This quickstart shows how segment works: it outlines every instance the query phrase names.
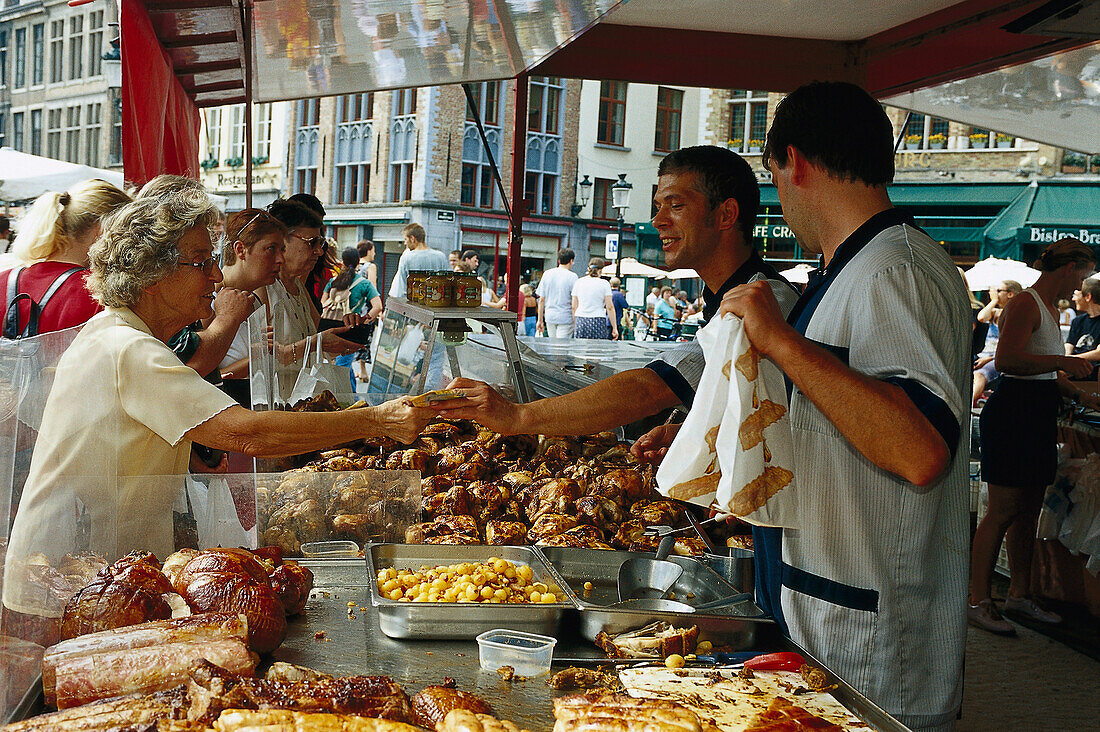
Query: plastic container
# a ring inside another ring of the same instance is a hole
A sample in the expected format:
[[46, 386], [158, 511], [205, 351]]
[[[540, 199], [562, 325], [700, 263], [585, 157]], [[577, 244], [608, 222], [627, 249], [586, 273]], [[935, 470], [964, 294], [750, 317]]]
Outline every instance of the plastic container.
[[359, 557], [360, 548], [354, 541], [335, 540], [333, 541], [326, 541], [305, 543], [301, 545], [302, 556], [308, 558]]
[[516, 676], [527, 677], [538, 676], [549, 672], [551, 665], [553, 652], [557, 639], [547, 636], [506, 629], [494, 629], [482, 633], [476, 637], [479, 649], [480, 666], [484, 671], [495, 672], [503, 666], [511, 666]]

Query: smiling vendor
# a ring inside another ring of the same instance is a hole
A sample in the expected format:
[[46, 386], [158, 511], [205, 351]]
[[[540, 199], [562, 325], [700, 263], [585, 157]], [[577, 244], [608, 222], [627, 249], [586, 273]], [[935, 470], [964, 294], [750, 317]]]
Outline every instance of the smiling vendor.
[[25, 490], [14, 523], [6, 564], [5, 605], [22, 613], [39, 609], [21, 607], [21, 591], [13, 570], [39, 551], [54, 565], [65, 552], [87, 548], [113, 559], [134, 549], [152, 551], [162, 558], [173, 549], [172, 505], [182, 484], [192, 440], [219, 449], [259, 456], [295, 455], [363, 437], [388, 436], [407, 442], [416, 437], [432, 415], [399, 399], [373, 407], [330, 413], [253, 412], [242, 407], [181, 362], [164, 342], [185, 325], [211, 316], [215, 284], [223, 278], [213, 254], [210, 230], [218, 215], [203, 191], [185, 190], [150, 199], [140, 199], [120, 209], [106, 221], [103, 234], [91, 249], [89, 290], [106, 309], [88, 322], [58, 363], [54, 384], [48, 399]]

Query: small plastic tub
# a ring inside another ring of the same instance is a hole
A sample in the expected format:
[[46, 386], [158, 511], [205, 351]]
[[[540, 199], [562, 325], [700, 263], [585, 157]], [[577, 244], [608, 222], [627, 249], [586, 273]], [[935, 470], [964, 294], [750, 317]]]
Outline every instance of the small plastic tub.
[[301, 544], [302, 555], [307, 558], [327, 558], [350, 557], [358, 557], [360, 548], [354, 541], [324, 541]]
[[506, 629], [494, 629], [482, 633], [476, 637], [479, 648], [479, 659], [481, 668], [486, 671], [493, 672], [504, 666], [511, 666], [516, 676], [527, 677], [538, 676], [549, 672], [551, 665], [553, 653], [557, 640], [548, 636]]

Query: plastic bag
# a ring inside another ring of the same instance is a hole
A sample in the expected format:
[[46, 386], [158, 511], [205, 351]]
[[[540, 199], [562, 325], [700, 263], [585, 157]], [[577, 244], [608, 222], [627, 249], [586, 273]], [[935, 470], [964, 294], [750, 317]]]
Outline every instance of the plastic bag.
[[210, 476], [206, 485], [196, 480], [191, 476], [187, 477], [187, 489], [195, 519], [199, 547], [241, 547], [253, 546], [253, 540], [249, 531], [244, 528], [238, 515], [228, 482], [224, 477]]
[[783, 374], [772, 362], [761, 358], [745, 336], [740, 318], [727, 315], [713, 320], [696, 334], [706, 361], [692, 408], [657, 473], [658, 490], [665, 495], [736, 515], [753, 524], [797, 528], [793, 446]]
[[[306, 357], [290, 395], [288, 402], [292, 405], [304, 399], [309, 399], [325, 390], [336, 392], [346, 391], [349, 380], [349, 368], [326, 361], [321, 346], [322, 339], [320, 334], [306, 337]], [[315, 346], [311, 348], [309, 344], [311, 340], [315, 342]]]

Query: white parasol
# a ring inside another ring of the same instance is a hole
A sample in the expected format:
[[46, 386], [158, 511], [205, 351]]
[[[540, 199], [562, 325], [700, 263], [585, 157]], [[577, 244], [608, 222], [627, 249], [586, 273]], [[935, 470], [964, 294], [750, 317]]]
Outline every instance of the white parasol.
[[984, 291], [1001, 283], [1006, 280], [1013, 280], [1025, 287], [1031, 286], [1040, 276], [1041, 272], [1032, 268], [1021, 262], [1015, 260], [1001, 259], [991, 257], [980, 261], [964, 274], [969, 290], [976, 292]]
[[64, 192], [71, 186], [89, 179], [102, 179], [120, 188], [125, 184], [122, 172], [101, 169], [52, 159], [17, 151], [4, 146], [0, 151], [0, 201], [20, 201], [34, 199], [48, 191]]
[[[635, 276], [651, 278], [663, 278], [668, 275], [665, 271], [639, 262], [633, 258], [625, 258], [620, 261], [619, 273], [624, 276]], [[601, 271], [601, 275], [607, 277], [616, 275], [616, 264], [613, 262], [604, 267]]]
[[677, 268], [663, 275], [665, 279], [675, 280], [684, 279], [694, 279], [699, 278], [699, 274], [694, 269], [686, 268]]
[[808, 281], [808, 274], [816, 269], [813, 265], [802, 263], [781, 272], [780, 275], [790, 282], [796, 284], [806, 284]]

